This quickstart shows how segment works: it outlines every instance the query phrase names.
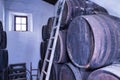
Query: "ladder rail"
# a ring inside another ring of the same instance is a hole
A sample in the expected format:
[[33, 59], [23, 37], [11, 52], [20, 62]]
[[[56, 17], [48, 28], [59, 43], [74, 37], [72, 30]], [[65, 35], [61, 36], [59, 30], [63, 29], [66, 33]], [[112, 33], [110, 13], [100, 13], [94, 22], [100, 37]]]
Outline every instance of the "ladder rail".
[[[57, 9], [57, 10], [60, 9], [60, 14], [58, 14], [57, 12], [56, 17], [53, 24], [52, 31], [50, 35], [50, 38], [52, 38], [54, 34], [56, 35], [53, 37], [55, 37], [53, 41], [53, 44], [52, 45], [50, 59], [48, 63], [49, 63], [48, 66], [47, 70], [44, 74], [45, 68], [46, 64], [47, 66], [46, 58], [47, 60], [49, 55], [47, 54], [50, 54], [49, 52], [50, 50], [49, 49], [51, 46], [50, 42], [51, 43], [52, 43], [52, 39], [50, 39], [49, 38], [49, 43], [48, 44], [46, 53], [43, 65], [41, 75], [40, 80], [43, 80], [43, 74], [44, 76], [46, 72], [46, 76], [45, 80], [49, 80], [51, 69], [52, 65], [55, 52], [55, 50], [57, 42], [59, 31], [61, 23], [62, 15], [64, 7], [65, 1], [66, 0], [61, 1], [63, 0], [60, 1], [62, 2], [59, 2]], [[55, 33], [54, 32], [54, 27], [56, 27], [56, 33]]]
[[[48, 58], [49, 50], [48, 49], [50, 48], [51, 44], [48, 44], [45, 57], [43, 64], [42, 71], [41, 70], [40, 80], [44, 79], [43, 78], [43, 73], [45, 69], [45, 64], [46, 66], [45, 61], [45, 59]], [[53, 25], [54, 27], [56, 23], [56, 21], [58, 19], [55, 18]], [[53, 34], [53, 29], [50, 35], [50, 38], [51, 38]], [[49, 42], [47, 43], [51, 43], [52, 41], [53, 40], [49, 39]], [[53, 27], [52, 26], [52, 28], [53, 28]]]

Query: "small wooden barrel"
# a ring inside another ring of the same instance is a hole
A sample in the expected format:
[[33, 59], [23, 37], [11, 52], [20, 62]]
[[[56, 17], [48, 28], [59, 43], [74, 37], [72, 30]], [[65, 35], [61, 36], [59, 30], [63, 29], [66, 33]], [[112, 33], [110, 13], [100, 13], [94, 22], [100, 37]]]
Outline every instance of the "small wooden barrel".
[[92, 72], [89, 76], [87, 80], [120, 80], [120, 64], [112, 64], [112, 65], [102, 68]]
[[0, 72], [4, 72], [2, 71], [5, 70], [8, 66], [8, 51], [6, 50], [0, 50]]
[[38, 65], [39, 73], [40, 75], [42, 70], [43, 64], [43, 60], [41, 60], [43, 59], [39, 60]]
[[0, 32], [0, 39], [1, 37], [0, 42], [0, 49], [5, 49], [7, 46], [7, 33], [5, 31], [1, 31], [3, 32]]
[[50, 37], [50, 35], [52, 28], [54, 20], [54, 17], [50, 17], [48, 20], [47, 25], [43, 25], [42, 30], [42, 37], [44, 41], [48, 40]]
[[47, 24], [47, 25], [52, 27], [54, 22], [55, 17], [49, 17]]
[[55, 17], [51, 17], [48, 19], [46, 31], [48, 38], [47, 39], [51, 38], [50, 37], [50, 36], [52, 29]]
[[3, 31], [3, 25], [1, 20], [0, 23], [0, 31]]
[[50, 36], [47, 31], [48, 26], [47, 25], [43, 25], [42, 28], [42, 38], [45, 42], [48, 38], [49, 39]]
[[42, 60], [44, 60], [46, 51], [47, 50], [48, 40], [46, 41], [41, 42], [40, 47], [40, 56]]
[[91, 68], [93, 69], [105, 66], [111, 64], [119, 58], [120, 58], [120, 53], [119, 55], [120, 49], [120, 45], [117, 44], [119, 44], [120, 37], [119, 33], [120, 33], [119, 25], [119, 21], [111, 18], [112, 17], [108, 15], [98, 14], [97, 15], [93, 15], [85, 16], [80, 17], [80, 16], [74, 19], [71, 23], [68, 30], [67, 39], [67, 46], [68, 54], [70, 58], [70, 59], [73, 63], [75, 65], [82, 68]]

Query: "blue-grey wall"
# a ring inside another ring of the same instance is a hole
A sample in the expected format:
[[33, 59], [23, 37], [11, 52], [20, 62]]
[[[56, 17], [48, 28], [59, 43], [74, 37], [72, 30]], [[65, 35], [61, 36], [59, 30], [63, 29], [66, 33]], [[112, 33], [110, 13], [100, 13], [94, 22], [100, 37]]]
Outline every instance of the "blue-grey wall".
[[[40, 58], [39, 52], [40, 42], [42, 41], [41, 37], [41, 33], [42, 25], [47, 23], [48, 16], [49, 17], [54, 15], [54, 6], [51, 5], [42, 1], [42, 0], [10, 0], [0, 0], [0, 20], [5, 21], [3, 20], [4, 14], [4, 8], [3, 1], [5, 1], [5, 8], [6, 16], [5, 14], [6, 20], [6, 28], [7, 32], [8, 42], [7, 48], [9, 52], [9, 63], [14, 63], [25, 62], [29, 65], [30, 62], [32, 62], [35, 68], [36, 66], [37, 68], [38, 61]], [[33, 17], [33, 32], [20, 32], [8, 31], [9, 26], [8, 23], [9, 13], [10, 11], [17, 12], [27, 13], [31, 13]], [[104, 7], [108, 10], [110, 14], [120, 17], [120, 4], [119, 6], [120, 1], [118, 0], [91, 0], [93, 1], [100, 5]]]
[[115, 16], [120, 17], [120, 0], [90, 0], [92, 1], [107, 9], [110, 14]]
[[[26, 62], [29, 67], [29, 63], [31, 62], [33, 63], [33, 67], [36, 68], [37, 68], [39, 59], [40, 59], [40, 42], [42, 41], [41, 34], [42, 25], [46, 24], [47, 23], [47, 19], [52, 16], [54, 16], [54, 6], [44, 2], [41, 0], [11, 0], [13, 1], [9, 0], [5, 0], [5, 6], [6, 16], [5, 14], [6, 18], [6, 27], [8, 40], [8, 44], [7, 48], [9, 52], [9, 61], [10, 65], [12, 63], [17, 63]], [[14, 12], [31, 13], [33, 18], [33, 32], [18, 32], [10, 31], [8, 30], [9, 26], [9, 19], [8, 21], [9, 16], [9, 12], [12, 12], [10, 11]]]
[[4, 26], [4, 1], [5, 0], [0, 0], [0, 21], [2, 21]]

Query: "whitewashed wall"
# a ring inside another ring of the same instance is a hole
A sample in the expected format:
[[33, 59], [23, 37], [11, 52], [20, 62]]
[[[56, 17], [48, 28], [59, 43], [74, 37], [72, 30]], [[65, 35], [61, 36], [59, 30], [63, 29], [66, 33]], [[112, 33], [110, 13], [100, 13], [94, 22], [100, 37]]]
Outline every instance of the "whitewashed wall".
[[[0, 0], [0, 21], [2, 21], [4, 27], [4, 22], [5, 24], [4, 19], [4, 0]], [[5, 30], [5, 27], [4, 28]]]
[[[29, 67], [29, 63], [32, 62], [33, 64], [33, 68], [37, 68], [39, 59], [40, 59], [40, 43], [42, 40], [41, 34], [42, 26], [43, 25], [47, 23], [47, 20], [49, 17], [54, 15], [54, 6], [44, 2], [41, 0], [11, 0], [13, 1], [9, 0], [5, 0], [5, 6], [6, 16], [5, 14], [6, 20], [6, 25], [7, 29], [6, 27], [8, 38], [8, 44], [7, 48], [9, 52], [9, 64], [19, 63], [26, 62]], [[19, 32], [9, 31], [9, 21], [11, 21], [7, 18], [9, 18], [9, 12], [13, 11], [11, 12], [17, 12], [28, 13], [32, 14], [33, 20], [33, 32]]]
[[90, 0], [98, 4], [107, 9], [110, 14], [115, 16], [120, 17], [120, 0]]

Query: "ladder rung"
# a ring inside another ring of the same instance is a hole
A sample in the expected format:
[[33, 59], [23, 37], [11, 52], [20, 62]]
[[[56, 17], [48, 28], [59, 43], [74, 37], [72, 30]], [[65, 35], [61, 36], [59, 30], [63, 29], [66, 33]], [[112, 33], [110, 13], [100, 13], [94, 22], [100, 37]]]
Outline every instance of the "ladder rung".
[[48, 48], [48, 50], [52, 50], [52, 48]]
[[58, 28], [56, 27], [58, 26], [54, 27], [52, 28], [54, 29]]
[[42, 71], [43, 73], [47, 75], [47, 72], [46, 71]]
[[46, 59], [45, 60], [45, 61], [50, 62], [50, 60]]
[[33, 69], [31, 70], [36, 70], [37, 71], [39, 69]]
[[49, 39], [54, 39], [56, 37], [52, 37]]
[[32, 74], [32, 76], [39, 76], [36, 74]]
[[58, 26], [58, 25], [54, 27], [56, 28], [60, 26]]

